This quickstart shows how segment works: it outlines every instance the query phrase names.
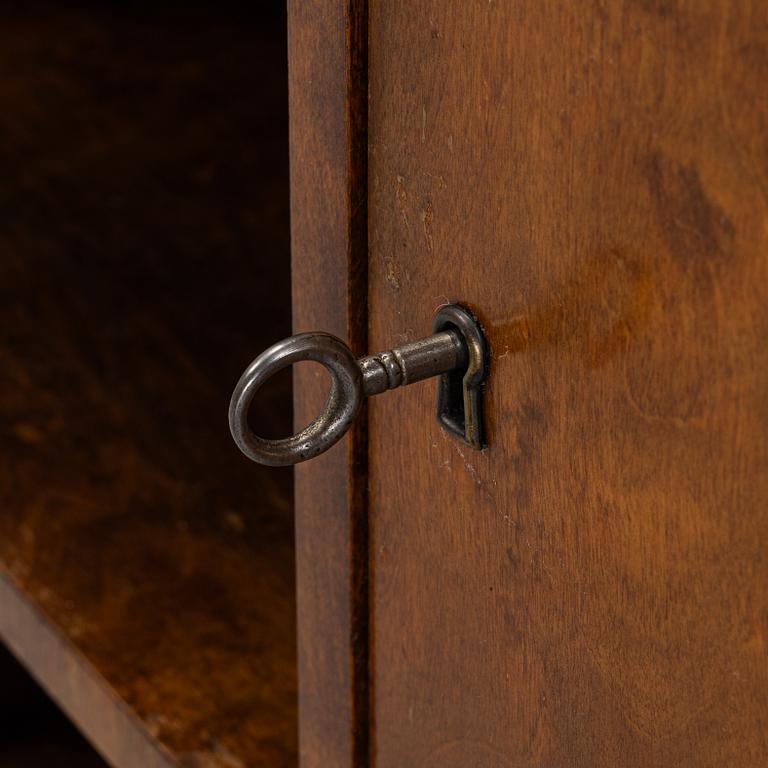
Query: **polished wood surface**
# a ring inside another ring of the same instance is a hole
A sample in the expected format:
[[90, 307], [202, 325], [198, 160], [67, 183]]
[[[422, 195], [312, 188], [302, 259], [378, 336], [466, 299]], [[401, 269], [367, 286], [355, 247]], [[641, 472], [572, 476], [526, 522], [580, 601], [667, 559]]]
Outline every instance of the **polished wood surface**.
[[[321, 330], [335, 334], [347, 342], [356, 354], [363, 355], [367, 345], [366, 266], [367, 232], [367, 5], [366, 1], [292, 0], [288, 3], [293, 319], [294, 331]], [[356, 768], [366, 765], [368, 753], [368, 704], [367, 465], [366, 417], [364, 408], [347, 437], [329, 452], [295, 468], [295, 515], [297, 568], [300, 752], [302, 768]], [[302, 428], [320, 414], [327, 392], [327, 377], [318, 365], [294, 367], [294, 412], [296, 429]]]
[[[0, 637], [114, 766], [295, 766], [297, 758], [294, 557], [290, 473], [260, 468], [239, 455], [228, 433], [226, 415], [230, 391], [246, 363], [266, 345], [290, 332], [285, 22], [242, 9], [195, 4], [182, 14], [172, 7], [76, 4], [15, 6], [0, 10], [0, 197], [3, 214], [0, 278], [0, 537]], [[290, 430], [290, 393], [285, 387], [265, 391], [255, 418], [273, 434]]]
[[376, 768], [545, 768], [712, 768], [768, 765], [768, 201], [768, 7], [764, 2], [605, 2], [589, 3], [535, 2], [373, 3], [370, 27], [370, 214], [369, 309], [372, 349], [425, 333], [440, 303], [462, 301], [478, 313], [494, 355], [486, 396], [490, 447], [477, 454], [442, 433], [434, 421], [434, 384], [398, 390], [370, 401], [370, 487], [374, 760]]

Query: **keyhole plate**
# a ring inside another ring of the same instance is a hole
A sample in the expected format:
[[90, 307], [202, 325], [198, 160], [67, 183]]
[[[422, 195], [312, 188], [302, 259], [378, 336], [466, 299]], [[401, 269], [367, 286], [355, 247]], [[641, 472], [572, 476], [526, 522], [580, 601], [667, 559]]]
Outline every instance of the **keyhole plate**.
[[438, 382], [437, 401], [437, 420], [445, 430], [474, 449], [479, 450], [487, 446], [483, 418], [483, 385], [488, 374], [489, 360], [485, 338], [478, 321], [463, 306], [452, 304], [439, 308], [433, 324], [433, 333], [457, 329], [466, 343], [468, 362], [466, 369], [457, 369], [441, 375]]

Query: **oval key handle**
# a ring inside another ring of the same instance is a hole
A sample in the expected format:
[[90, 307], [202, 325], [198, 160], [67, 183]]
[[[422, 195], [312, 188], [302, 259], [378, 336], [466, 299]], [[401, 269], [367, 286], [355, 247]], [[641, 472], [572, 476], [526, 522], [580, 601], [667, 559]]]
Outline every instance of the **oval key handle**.
[[[356, 417], [364, 398], [435, 376], [441, 376], [438, 391], [438, 419], [444, 428], [474, 448], [483, 448], [481, 388], [487, 369], [486, 343], [478, 323], [468, 311], [458, 304], [441, 307], [435, 318], [432, 335], [381, 353], [356, 360], [347, 346], [335, 336], [321, 332], [301, 333], [276, 343], [256, 358], [245, 371], [236, 385], [229, 407], [229, 425], [233, 438], [242, 452], [254, 461], [271, 466], [292, 465], [312, 458], [327, 450], [342, 438]], [[301, 361], [313, 361], [322, 364], [330, 374], [331, 388], [322, 412], [314, 421], [297, 434], [282, 439], [266, 439], [255, 434], [248, 425], [248, 411], [261, 386], [273, 375], [285, 367]]]

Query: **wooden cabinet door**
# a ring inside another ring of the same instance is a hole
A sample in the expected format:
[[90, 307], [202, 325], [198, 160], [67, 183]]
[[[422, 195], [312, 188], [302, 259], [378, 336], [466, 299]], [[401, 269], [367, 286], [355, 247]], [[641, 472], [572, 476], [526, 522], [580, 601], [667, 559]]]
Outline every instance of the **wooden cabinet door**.
[[764, 2], [493, 0], [462, 2], [390, 0], [369, 5], [368, 306], [371, 351], [427, 332], [438, 304], [464, 302], [483, 322], [493, 354], [486, 395], [489, 447], [476, 453], [441, 432], [434, 418], [435, 385], [429, 382], [374, 398], [369, 403], [370, 641], [371, 763], [378, 768], [609, 768], [768, 766], [768, 50], [768, 5]]

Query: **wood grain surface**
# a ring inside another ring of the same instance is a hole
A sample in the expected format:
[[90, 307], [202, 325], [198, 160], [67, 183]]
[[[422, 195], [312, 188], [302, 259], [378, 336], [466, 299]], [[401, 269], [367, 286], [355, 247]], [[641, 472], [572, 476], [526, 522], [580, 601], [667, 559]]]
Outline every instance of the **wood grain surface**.
[[[367, 172], [367, 1], [291, 0], [288, 4], [290, 124], [292, 284], [294, 331], [323, 330], [344, 339], [358, 356], [367, 349]], [[295, 485], [300, 735], [300, 757], [302, 768], [357, 768], [368, 764], [368, 728], [367, 437], [366, 414], [364, 408], [347, 437], [325, 454], [295, 468]], [[320, 414], [329, 382], [319, 365], [294, 366], [294, 416], [297, 431]]]
[[370, 24], [370, 211], [369, 312], [372, 348], [423, 335], [441, 302], [464, 301], [484, 323], [494, 358], [486, 396], [490, 447], [475, 454], [441, 432], [435, 423], [433, 383], [388, 393], [369, 404], [374, 761], [377, 768], [604, 768], [751, 767], [768, 765], [768, 397], [768, 5], [724, 0], [566, 3], [550, 1], [418, 2], [373, 3]]
[[[195, 3], [182, 13], [168, 5], [33, 4], [0, 8], [0, 371], [0, 636], [115, 767], [171, 765], [197, 767], [296, 766], [296, 657], [291, 473], [258, 468], [240, 455], [228, 434], [226, 414], [231, 389], [247, 362], [270, 342], [290, 333], [287, 116], [285, 19], [236, 8]], [[276, 433], [290, 430], [290, 390], [267, 390], [257, 404], [259, 424]]]

